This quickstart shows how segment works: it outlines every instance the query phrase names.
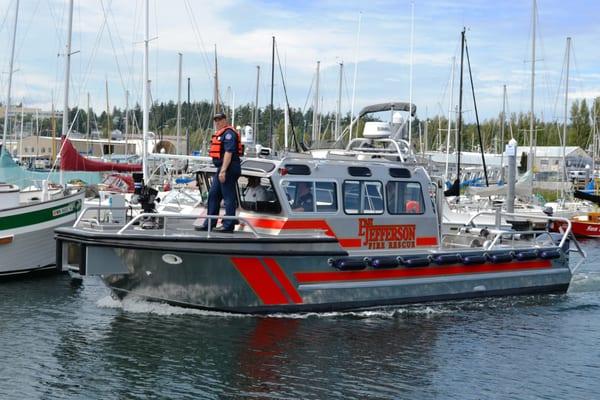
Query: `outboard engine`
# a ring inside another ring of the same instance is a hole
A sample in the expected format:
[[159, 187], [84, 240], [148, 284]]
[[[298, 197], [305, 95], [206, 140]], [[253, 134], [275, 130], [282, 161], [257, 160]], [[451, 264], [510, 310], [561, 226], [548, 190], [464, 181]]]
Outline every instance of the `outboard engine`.
[[158, 191], [150, 187], [145, 186], [142, 173], [133, 173], [134, 187], [134, 194], [132, 198], [132, 203], [137, 204], [139, 203], [144, 213], [156, 213], [156, 206], [155, 202]]

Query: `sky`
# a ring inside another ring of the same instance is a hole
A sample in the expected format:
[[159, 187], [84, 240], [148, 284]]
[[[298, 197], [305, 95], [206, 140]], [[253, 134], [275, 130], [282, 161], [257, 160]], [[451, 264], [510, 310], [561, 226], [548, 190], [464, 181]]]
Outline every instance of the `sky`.
[[[254, 102], [256, 86], [256, 66], [260, 66], [259, 103], [262, 108], [270, 102], [271, 37], [276, 36], [278, 53], [291, 106], [305, 110], [312, 106], [316, 65], [320, 60], [320, 96], [323, 110], [335, 111], [338, 91], [339, 62], [344, 64], [342, 107], [343, 113], [350, 112], [353, 87], [355, 94], [354, 112], [371, 103], [410, 100], [411, 0], [321, 0], [317, 1], [227, 0], [150, 0], [150, 76], [153, 101], [177, 101], [178, 53], [183, 54], [183, 100], [187, 97], [186, 78], [190, 78], [192, 100], [212, 99], [214, 47], [218, 54], [220, 89], [224, 103], [237, 105]], [[415, 0], [412, 100], [421, 119], [439, 114], [448, 115], [452, 58], [460, 59], [460, 32], [465, 26], [478, 109], [481, 119], [497, 116], [502, 108], [503, 85], [507, 85], [508, 112], [528, 112], [530, 105], [532, 3], [526, 0]], [[141, 103], [144, 25], [142, 0], [75, 0], [74, 7], [70, 106], [87, 107], [87, 92], [93, 108], [106, 109], [105, 85], [107, 81], [110, 106], [125, 107], [125, 91], [130, 91], [130, 103]], [[537, 0], [535, 113], [546, 120], [563, 119], [566, 37], [572, 37], [569, 101], [600, 96], [600, 70], [598, 66], [600, 26], [595, 20], [600, 13], [600, 2], [585, 0]], [[17, 31], [13, 102], [49, 109], [54, 99], [57, 108], [62, 109], [64, 80], [64, 58], [67, 30], [67, 0], [21, 0]], [[5, 45], [0, 48], [0, 98], [5, 101], [15, 0], [0, 0], [0, 38]], [[472, 95], [465, 65], [464, 101], [465, 121], [474, 120]], [[279, 68], [276, 62], [274, 96], [275, 106], [284, 106], [284, 94]], [[454, 94], [454, 104], [458, 103], [458, 65]], [[352, 86], [357, 59], [356, 87]]]

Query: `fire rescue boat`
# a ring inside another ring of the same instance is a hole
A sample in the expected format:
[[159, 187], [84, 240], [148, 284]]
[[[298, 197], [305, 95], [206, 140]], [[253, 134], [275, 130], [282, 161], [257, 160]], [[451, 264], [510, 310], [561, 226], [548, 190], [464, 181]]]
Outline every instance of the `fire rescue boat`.
[[[571, 232], [571, 221], [562, 218], [540, 217], [566, 224], [563, 233], [551, 233], [546, 230], [515, 230], [478, 224], [475, 214], [459, 232], [441, 235], [439, 210], [443, 194], [441, 182], [433, 182], [423, 167], [382, 160], [317, 159], [301, 155], [292, 155], [279, 160], [247, 159], [242, 164], [242, 176], [239, 181], [239, 208], [237, 217], [168, 215], [153, 212], [153, 190], [143, 187], [137, 194], [145, 212], [124, 223], [102, 223], [93, 218], [98, 209], [87, 209], [72, 227], [56, 229], [57, 267], [84, 276], [100, 276], [116, 297], [135, 296], [180, 306], [239, 313], [269, 313], [344, 310], [410, 303], [495, 296], [566, 292], [577, 264], [569, 267], [571, 251], [583, 254]], [[234, 233], [194, 230], [205, 218], [236, 218], [239, 223]], [[214, 168], [207, 168], [197, 172], [199, 190], [208, 191]], [[259, 181], [261, 194], [246, 198], [250, 183]], [[517, 218], [497, 210], [497, 221]]]

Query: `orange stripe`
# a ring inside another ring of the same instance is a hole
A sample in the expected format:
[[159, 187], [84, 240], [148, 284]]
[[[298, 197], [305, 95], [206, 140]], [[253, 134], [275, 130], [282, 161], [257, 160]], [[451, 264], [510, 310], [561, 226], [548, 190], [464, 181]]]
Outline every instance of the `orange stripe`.
[[551, 260], [538, 260], [529, 262], [517, 262], [493, 264], [482, 264], [466, 266], [464, 265], [456, 265], [444, 267], [403, 268], [391, 270], [344, 271], [303, 272], [295, 273], [296, 280], [300, 283], [335, 282], [342, 281], [359, 281], [380, 280], [400, 278], [411, 278], [427, 276], [439, 276], [480, 273], [504, 272], [514, 270], [547, 268], [551, 266]]
[[341, 247], [348, 248], [353, 248], [360, 247], [362, 246], [362, 242], [360, 238], [339, 238], [338, 241]]
[[335, 237], [335, 234], [329, 225], [325, 220], [288, 220], [281, 229], [320, 229], [324, 230], [326, 235], [330, 236]]
[[416, 239], [416, 245], [419, 246], [433, 246], [437, 245], [437, 237], [419, 237], [417, 238]]
[[260, 300], [266, 305], [285, 304], [289, 304], [289, 302], [281, 290], [265, 269], [262, 263], [256, 258], [237, 258], [230, 258], [233, 263]]
[[297, 304], [304, 303], [301, 297], [294, 286], [289, 280], [284, 272], [275, 260], [270, 258], [265, 258], [264, 262], [269, 269], [280, 283], [283, 287], [286, 292], [293, 302]]
[[0, 237], [0, 245], [7, 244], [9, 244], [13, 242], [14, 235], [10, 235], [8, 236]]
[[272, 229], [282, 229], [286, 221], [285, 220], [275, 219], [260, 218], [248, 217], [244, 217], [248, 220], [251, 221], [253, 226], [257, 228]]

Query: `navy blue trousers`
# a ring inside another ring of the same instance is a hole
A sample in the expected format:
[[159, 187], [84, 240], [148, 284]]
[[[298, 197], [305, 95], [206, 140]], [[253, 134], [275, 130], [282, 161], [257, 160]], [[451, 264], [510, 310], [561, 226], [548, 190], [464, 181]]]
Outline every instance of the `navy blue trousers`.
[[[239, 165], [230, 165], [226, 173], [225, 183], [221, 183], [218, 178], [220, 167], [213, 177], [211, 187], [209, 191], [207, 213], [209, 215], [219, 215], [221, 201], [224, 200], [225, 212], [226, 216], [236, 216], [237, 200], [236, 189], [237, 181], [241, 173], [241, 169]], [[225, 219], [222, 224], [224, 229], [233, 230], [238, 221], [231, 219]], [[211, 219], [211, 227], [216, 227], [217, 219]], [[205, 220], [204, 227], [208, 227], [208, 220]]]

